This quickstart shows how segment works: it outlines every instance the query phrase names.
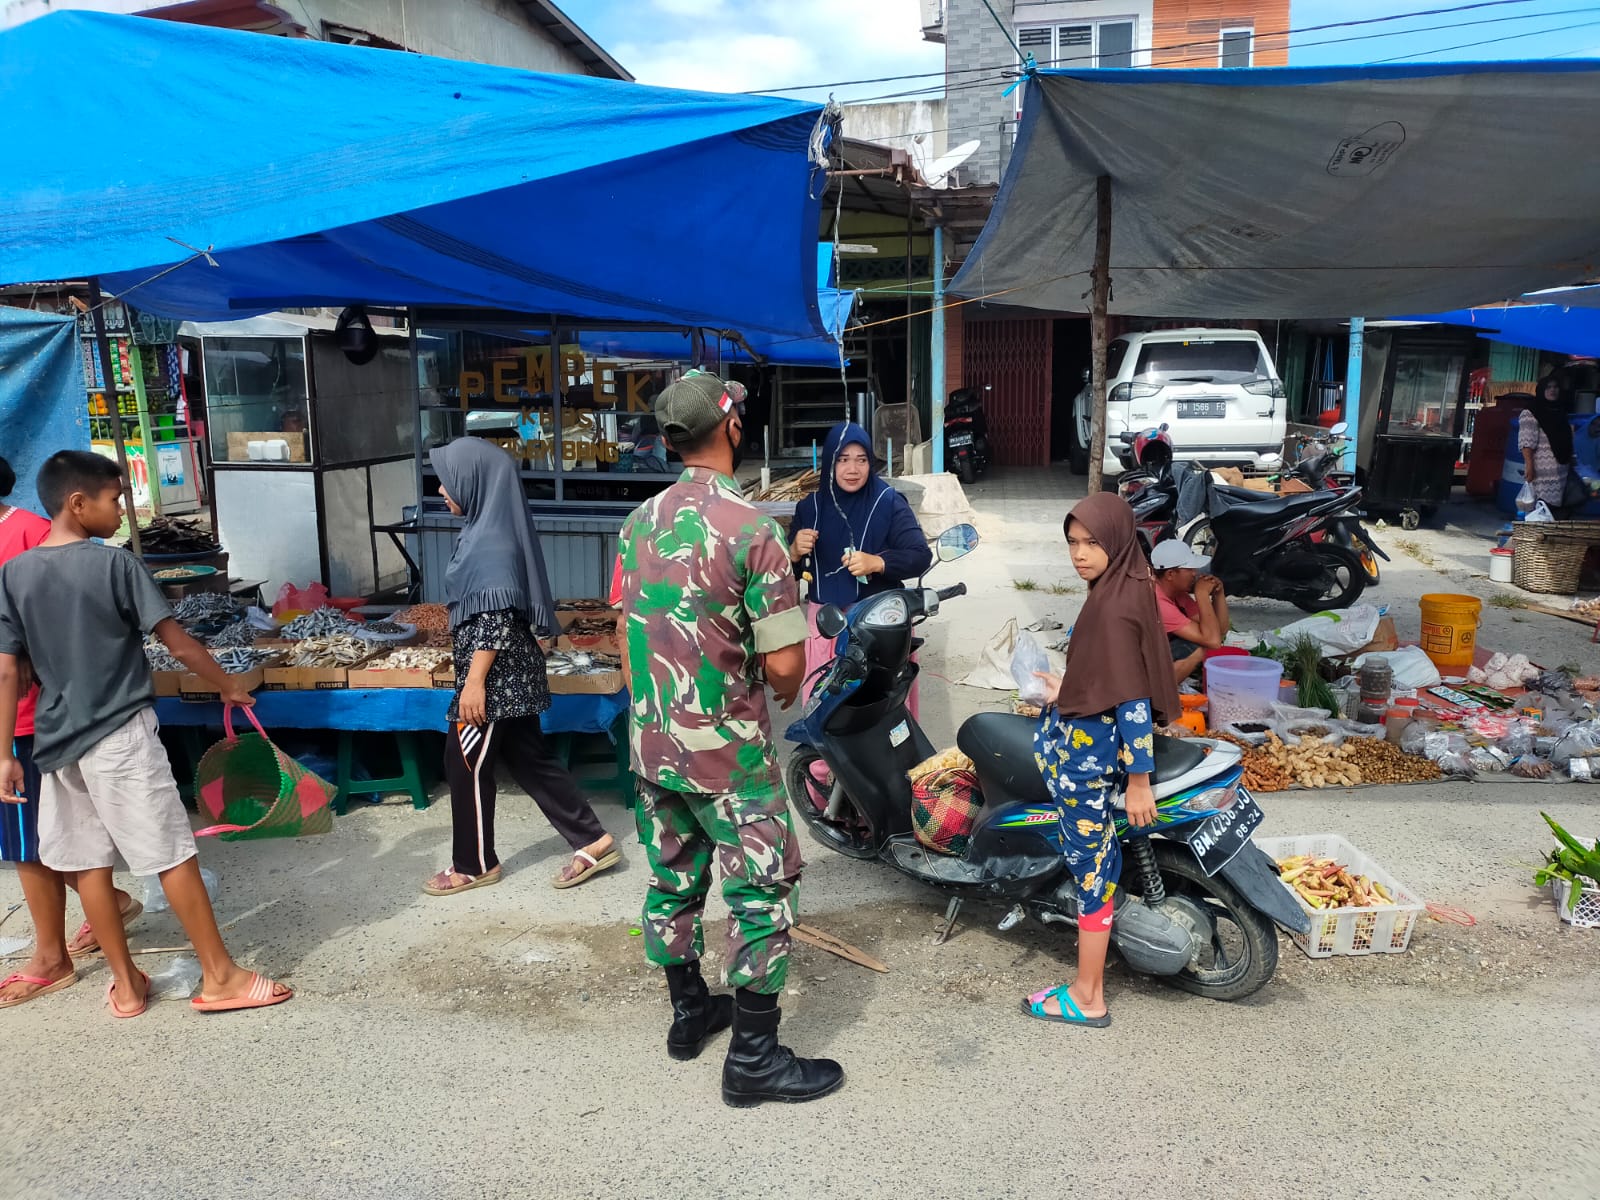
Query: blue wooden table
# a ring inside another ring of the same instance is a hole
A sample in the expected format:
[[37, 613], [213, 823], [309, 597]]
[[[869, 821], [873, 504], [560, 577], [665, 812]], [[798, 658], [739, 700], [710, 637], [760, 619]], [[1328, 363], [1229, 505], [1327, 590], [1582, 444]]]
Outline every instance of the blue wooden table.
[[[350, 796], [399, 791], [409, 794], [416, 808], [427, 808], [428, 797], [419, 760], [417, 733], [448, 730], [447, 712], [454, 693], [449, 689], [391, 688], [256, 693], [255, 715], [269, 735], [276, 729], [313, 729], [334, 731], [339, 734], [336, 812], [344, 812]], [[603, 734], [612, 745], [603, 760], [616, 766], [614, 776], [591, 781], [594, 785], [622, 792], [625, 802], [632, 796], [624, 718], [629, 705], [625, 689], [609, 695], [556, 695], [540, 723], [565, 763], [603, 761], [595, 756], [576, 757], [578, 737]], [[169, 697], [156, 700], [156, 713], [161, 725], [180, 730], [193, 769], [204, 746], [203, 730], [222, 728], [222, 706], [218, 702], [194, 703]], [[361, 732], [394, 734], [401, 773], [386, 779], [352, 780], [354, 734]]]

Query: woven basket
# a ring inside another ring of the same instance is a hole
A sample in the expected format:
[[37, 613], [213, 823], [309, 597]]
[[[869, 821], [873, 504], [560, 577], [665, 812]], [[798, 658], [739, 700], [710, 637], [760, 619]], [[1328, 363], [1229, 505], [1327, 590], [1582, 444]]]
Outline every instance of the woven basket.
[[1513, 581], [1516, 586], [1532, 592], [1572, 594], [1577, 591], [1582, 566], [1589, 546], [1600, 541], [1600, 523], [1578, 521], [1574, 522], [1517, 523], [1513, 531]]

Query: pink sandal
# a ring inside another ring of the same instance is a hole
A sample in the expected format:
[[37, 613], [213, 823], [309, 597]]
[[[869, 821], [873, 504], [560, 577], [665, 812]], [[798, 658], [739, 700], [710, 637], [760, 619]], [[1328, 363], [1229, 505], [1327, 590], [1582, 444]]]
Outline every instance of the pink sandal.
[[[92, 927], [89, 921], [85, 920], [69, 942], [69, 956], [76, 960], [92, 955], [100, 950], [98, 938], [94, 936]], [[142, 902], [130, 895], [128, 908], [121, 912], [121, 921], [125, 930], [145, 911]], [[85, 937], [92, 939], [86, 944], [78, 945], [75, 949], [71, 943], [79, 943]]]
[[136, 1010], [131, 1011], [123, 1010], [116, 1004], [114, 996], [116, 985], [115, 978], [108, 986], [106, 996], [106, 1002], [114, 1018], [131, 1019], [144, 1014], [148, 1007], [150, 983], [149, 977], [143, 971], [139, 972], [145, 984], [145, 994]]
[[0, 981], [0, 990], [14, 983], [26, 983], [34, 985], [38, 989], [21, 997], [0, 998], [0, 1009], [18, 1006], [53, 992], [60, 991], [77, 983], [78, 975], [74, 972], [54, 982], [46, 978], [19, 973], [15, 973]]

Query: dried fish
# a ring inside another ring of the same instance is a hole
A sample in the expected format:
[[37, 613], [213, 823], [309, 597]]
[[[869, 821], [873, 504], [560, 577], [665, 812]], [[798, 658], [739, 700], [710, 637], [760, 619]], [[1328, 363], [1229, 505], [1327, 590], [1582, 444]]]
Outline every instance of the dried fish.
[[182, 663], [172, 656], [162, 641], [152, 633], [145, 638], [143, 649], [151, 670], [180, 672], [188, 670]]
[[356, 665], [371, 654], [371, 646], [350, 636], [325, 635], [303, 638], [287, 661], [287, 665], [300, 668], [323, 668], [346, 667]]
[[247, 621], [233, 621], [220, 630], [206, 637], [203, 642], [209, 649], [224, 649], [250, 647], [255, 643], [256, 631]]
[[389, 620], [382, 620], [352, 626], [348, 632], [354, 637], [376, 640], [385, 640], [395, 638], [402, 638], [415, 632], [414, 627]]
[[450, 629], [448, 610], [444, 604], [417, 604], [396, 612], [393, 617], [396, 622], [413, 625], [420, 630], [430, 634], [439, 633], [448, 634]]
[[603, 599], [587, 598], [557, 601], [557, 611], [597, 612], [606, 610], [610, 608], [609, 603]]
[[240, 611], [237, 603], [231, 596], [218, 593], [199, 593], [185, 597], [174, 606], [174, 614], [181, 624], [234, 616]]
[[276, 651], [264, 648], [234, 647], [213, 654], [226, 674], [241, 674], [252, 670], [275, 657]]
[[283, 627], [280, 635], [287, 640], [295, 640], [336, 635], [349, 635], [357, 623], [351, 620], [341, 611], [332, 607], [323, 607], [296, 618]]
[[557, 651], [549, 654], [546, 660], [547, 674], [562, 676], [603, 673], [620, 669], [620, 657], [585, 651]]
[[382, 658], [367, 664], [364, 669], [371, 670], [389, 670], [432, 671], [451, 662], [452, 658], [450, 651], [446, 650], [418, 647], [411, 647], [392, 651]]

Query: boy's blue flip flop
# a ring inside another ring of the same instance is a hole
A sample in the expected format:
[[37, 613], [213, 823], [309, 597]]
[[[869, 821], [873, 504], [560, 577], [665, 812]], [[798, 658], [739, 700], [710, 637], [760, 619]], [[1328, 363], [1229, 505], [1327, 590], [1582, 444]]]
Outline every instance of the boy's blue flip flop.
[[[1070, 995], [1067, 984], [1044, 992], [1044, 1000], [1036, 1002], [1025, 996], [1021, 1003], [1023, 1014], [1043, 1021], [1103, 1029], [1111, 1024], [1110, 1012], [1100, 1017], [1088, 1017], [1084, 1015]], [[1046, 1011], [1043, 1004], [1051, 997], [1057, 997], [1061, 1007], [1061, 1015]]]

